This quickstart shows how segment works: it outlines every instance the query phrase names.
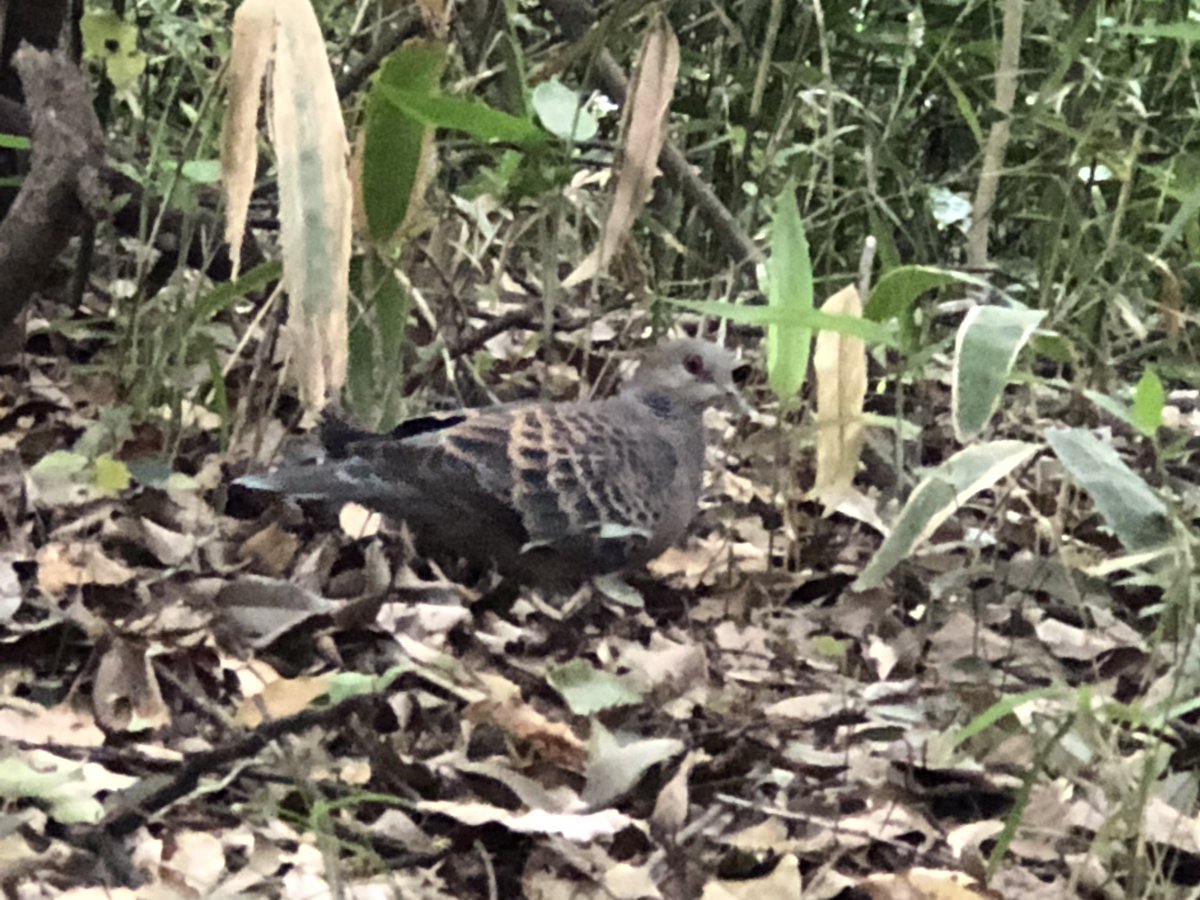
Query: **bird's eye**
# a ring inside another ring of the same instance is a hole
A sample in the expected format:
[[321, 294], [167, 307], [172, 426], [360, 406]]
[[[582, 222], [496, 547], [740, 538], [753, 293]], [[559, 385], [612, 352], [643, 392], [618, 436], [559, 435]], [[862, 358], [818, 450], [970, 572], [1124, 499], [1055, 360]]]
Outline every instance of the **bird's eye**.
[[695, 376], [701, 375], [704, 369], [703, 360], [699, 355], [694, 354], [686, 357], [683, 364], [685, 369], [690, 375]]

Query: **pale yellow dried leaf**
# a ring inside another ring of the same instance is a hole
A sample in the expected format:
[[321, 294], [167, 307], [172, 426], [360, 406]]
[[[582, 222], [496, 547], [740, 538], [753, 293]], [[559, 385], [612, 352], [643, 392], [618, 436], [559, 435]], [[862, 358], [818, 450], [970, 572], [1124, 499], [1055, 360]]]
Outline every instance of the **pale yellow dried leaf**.
[[698, 758], [697, 753], [693, 752], [687, 755], [681, 763], [677, 772], [658, 794], [650, 820], [653, 825], [669, 835], [673, 836], [686, 824], [690, 793], [688, 785], [690, 774]]
[[449, 0], [417, 0], [417, 5], [422, 19], [431, 33], [439, 37], [445, 37], [448, 33], [452, 7]]
[[[823, 329], [816, 337], [813, 361], [816, 378], [816, 474], [813, 494], [820, 500], [824, 494], [841, 497], [854, 480], [864, 440], [863, 407], [867, 386], [866, 351], [862, 339]], [[862, 303], [854, 286], [848, 286], [828, 299], [821, 309], [827, 314], [861, 317]]]
[[275, 0], [247, 0], [235, 11], [228, 74], [228, 101], [223, 126], [221, 151], [222, 177], [226, 209], [225, 239], [229, 243], [234, 279], [240, 266], [240, 253], [257, 163], [257, 122], [263, 82], [275, 39]]
[[172, 831], [170, 843], [171, 847], [169, 854], [164, 860], [159, 874], [168, 883], [187, 887], [194, 896], [211, 896], [223, 877], [227, 876], [225, 849], [217, 836], [211, 833], [189, 830]]
[[612, 204], [597, 247], [564, 280], [563, 287], [570, 287], [595, 277], [603, 271], [631, 230], [637, 216], [650, 196], [652, 183], [658, 172], [657, 161], [667, 135], [667, 115], [677, 79], [680, 57], [679, 42], [664, 17], [659, 16], [647, 33], [630, 87], [624, 114], [624, 138]]
[[[663, 896], [655, 884], [649, 863], [636, 867], [628, 863], [618, 862], [603, 872], [603, 892], [596, 895], [610, 897], [614, 900], [657, 900]], [[564, 896], [578, 897], [580, 895], [574, 890]]]
[[248, 727], [256, 727], [266, 719], [275, 719], [295, 714], [308, 708], [312, 702], [328, 693], [331, 675], [326, 675], [278, 680], [267, 684], [259, 694], [247, 697], [243, 700], [234, 718], [235, 723]]
[[352, 539], [357, 540], [377, 534], [381, 530], [382, 520], [380, 514], [372, 511], [356, 503], [345, 503], [339, 512], [339, 525], [343, 532]]
[[54, 744], [62, 746], [97, 747], [104, 744], [105, 734], [96, 724], [91, 714], [64, 704], [48, 708], [36, 703], [13, 696], [4, 697], [0, 709], [0, 734], [21, 736], [23, 740], [37, 744]]
[[290, 298], [288, 348], [305, 407], [311, 410], [323, 408], [330, 395], [344, 384], [347, 365], [347, 302], [352, 223], [352, 194], [348, 168], [348, 144], [344, 122], [319, 23], [308, 0], [276, 0], [277, 34], [271, 104], [273, 138], [278, 159], [283, 283]]
[[127, 567], [105, 556], [99, 545], [88, 542], [74, 542], [66, 544], [56, 542], [42, 545], [36, 553], [38, 586], [47, 595], [58, 597], [65, 594], [68, 587], [95, 584], [111, 586], [123, 584], [133, 579], [135, 573]]
[[982, 889], [976, 890], [978, 883], [975, 879], [963, 872], [914, 868], [907, 872], [895, 873], [884, 873], [868, 876], [859, 886], [874, 900], [977, 900], [989, 895]]

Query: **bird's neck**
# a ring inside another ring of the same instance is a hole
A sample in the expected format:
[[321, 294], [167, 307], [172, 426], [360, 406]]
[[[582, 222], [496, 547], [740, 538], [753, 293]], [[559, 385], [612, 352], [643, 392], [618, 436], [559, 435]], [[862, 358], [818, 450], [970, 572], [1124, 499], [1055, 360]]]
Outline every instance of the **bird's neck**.
[[661, 419], [700, 419], [700, 412], [685, 404], [679, 402], [671, 393], [650, 387], [632, 386], [624, 391], [627, 396], [645, 406], [652, 414]]

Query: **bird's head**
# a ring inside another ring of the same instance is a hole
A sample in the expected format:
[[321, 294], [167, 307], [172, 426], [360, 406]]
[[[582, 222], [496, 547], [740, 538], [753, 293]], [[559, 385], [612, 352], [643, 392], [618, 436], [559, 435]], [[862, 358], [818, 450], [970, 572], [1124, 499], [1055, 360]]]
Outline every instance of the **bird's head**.
[[638, 368], [625, 385], [625, 391], [644, 398], [659, 396], [668, 397], [673, 405], [697, 411], [721, 403], [744, 405], [734, 383], [733, 373], [737, 360], [731, 351], [707, 340], [690, 338], [665, 342], [644, 355]]

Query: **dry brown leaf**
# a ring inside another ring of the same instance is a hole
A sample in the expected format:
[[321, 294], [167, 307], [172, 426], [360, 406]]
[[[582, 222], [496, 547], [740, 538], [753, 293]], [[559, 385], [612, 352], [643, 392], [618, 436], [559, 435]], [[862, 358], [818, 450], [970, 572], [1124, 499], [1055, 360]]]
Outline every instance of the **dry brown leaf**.
[[667, 134], [667, 114], [674, 91], [681, 57], [678, 42], [665, 18], [659, 15], [647, 33], [630, 87], [624, 114], [624, 139], [612, 204], [597, 247], [564, 279], [563, 287], [572, 287], [596, 276], [604, 270], [632, 228], [638, 214], [650, 196], [652, 183], [658, 172], [657, 162]]
[[143, 544], [160, 562], [167, 566], [178, 566], [190, 558], [195, 551], [197, 541], [195, 535], [174, 531], [163, 526], [144, 516], [137, 523], [141, 532], [140, 537]]
[[91, 715], [64, 705], [47, 708], [35, 703], [14, 697], [5, 697], [0, 708], [0, 735], [20, 735], [24, 741], [36, 744], [54, 744], [64, 746], [94, 747], [102, 745], [106, 737]]
[[702, 755], [694, 751], [688, 753], [681, 762], [678, 771], [659, 792], [650, 819], [652, 824], [673, 837], [683, 826], [687, 819], [690, 792], [688, 786], [690, 774], [696, 762], [708, 758], [706, 754]]
[[485, 722], [493, 724], [520, 741], [537, 757], [572, 771], [582, 771], [587, 762], [588, 754], [586, 746], [567, 725], [551, 721], [528, 705], [520, 696], [520, 688], [500, 675], [480, 675], [480, 682], [488, 692], [488, 698], [474, 703], [467, 708], [467, 720], [477, 723]]
[[310, 411], [322, 408], [330, 395], [344, 384], [347, 364], [347, 299], [352, 230], [352, 193], [347, 163], [350, 148], [319, 22], [308, 0], [276, 0], [276, 39], [271, 97], [272, 139], [276, 150], [280, 201], [280, 232], [283, 261], [283, 283], [290, 300], [288, 348], [304, 404]]
[[133, 579], [135, 573], [127, 567], [106, 557], [98, 545], [87, 542], [74, 542], [66, 544], [56, 542], [47, 544], [38, 549], [36, 556], [38, 567], [37, 579], [40, 589], [50, 596], [61, 597], [66, 593], [68, 587], [95, 584], [112, 586], [126, 583]]
[[610, 897], [614, 900], [656, 900], [662, 896], [655, 883], [649, 863], [638, 867], [622, 861], [614, 864], [604, 872], [603, 881], [604, 892], [601, 896]]
[[414, 805], [418, 811], [445, 815], [471, 826], [495, 823], [515, 833], [559, 835], [570, 841], [585, 843], [601, 837], [610, 837], [633, 823], [632, 819], [614, 809], [606, 809], [590, 813], [557, 813], [540, 810], [515, 812], [485, 803], [423, 800]]
[[223, 124], [221, 151], [222, 175], [226, 209], [225, 239], [228, 243], [233, 270], [232, 279], [237, 277], [240, 265], [240, 253], [257, 165], [257, 123], [265, 74], [275, 40], [275, 0], [246, 0], [235, 11], [228, 74], [229, 99]]
[[164, 853], [161, 876], [166, 884], [185, 885], [198, 896], [210, 895], [226, 874], [225, 849], [217, 836], [207, 832], [181, 830], [173, 834], [169, 850]]
[[[867, 388], [867, 376], [865, 346], [863, 340], [823, 329], [817, 334], [813, 358], [816, 381], [816, 472], [813, 495], [829, 506], [826, 498], [841, 497], [849, 488], [855, 477], [864, 439], [863, 407]], [[830, 314], [861, 317], [862, 303], [854, 286], [848, 286], [827, 299], [821, 311]]]
[[859, 885], [874, 900], [974, 900], [995, 895], [978, 885], [975, 879], [961, 872], [925, 869], [913, 869], [903, 873], [888, 873], [869, 876]]
[[432, 33], [440, 37], [446, 36], [448, 32], [452, 6], [449, 0], [417, 0], [417, 5], [423, 21]]
[[97, 669], [93, 691], [93, 705], [97, 721], [109, 732], [140, 732], [158, 728], [170, 723], [170, 714], [165, 704], [148, 655], [148, 648], [145, 644], [121, 638], [114, 638], [101, 658]]
[[275, 521], [245, 540], [238, 551], [239, 558], [255, 563], [254, 569], [259, 574], [279, 576], [288, 570], [300, 545], [299, 539], [286, 531]]
[[786, 900], [802, 897], [802, 883], [797, 856], [790, 853], [782, 857], [772, 871], [764, 877], [739, 881], [725, 880], [716, 880], [708, 882], [703, 889], [701, 900]]
[[1169, 264], [1161, 260], [1155, 260], [1154, 269], [1161, 279], [1159, 297], [1164, 327], [1171, 347], [1175, 348], [1184, 325], [1182, 285], [1179, 278]]
[[260, 693], [245, 698], [239, 706], [234, 718], [236, 723], [248, 727], [256, 727], [266, 719], [276, 719], [295, 714], [309, 707], [314, 700], [328, 693], [331, 675], [289, 679], [281, 679], [267, 684]]

